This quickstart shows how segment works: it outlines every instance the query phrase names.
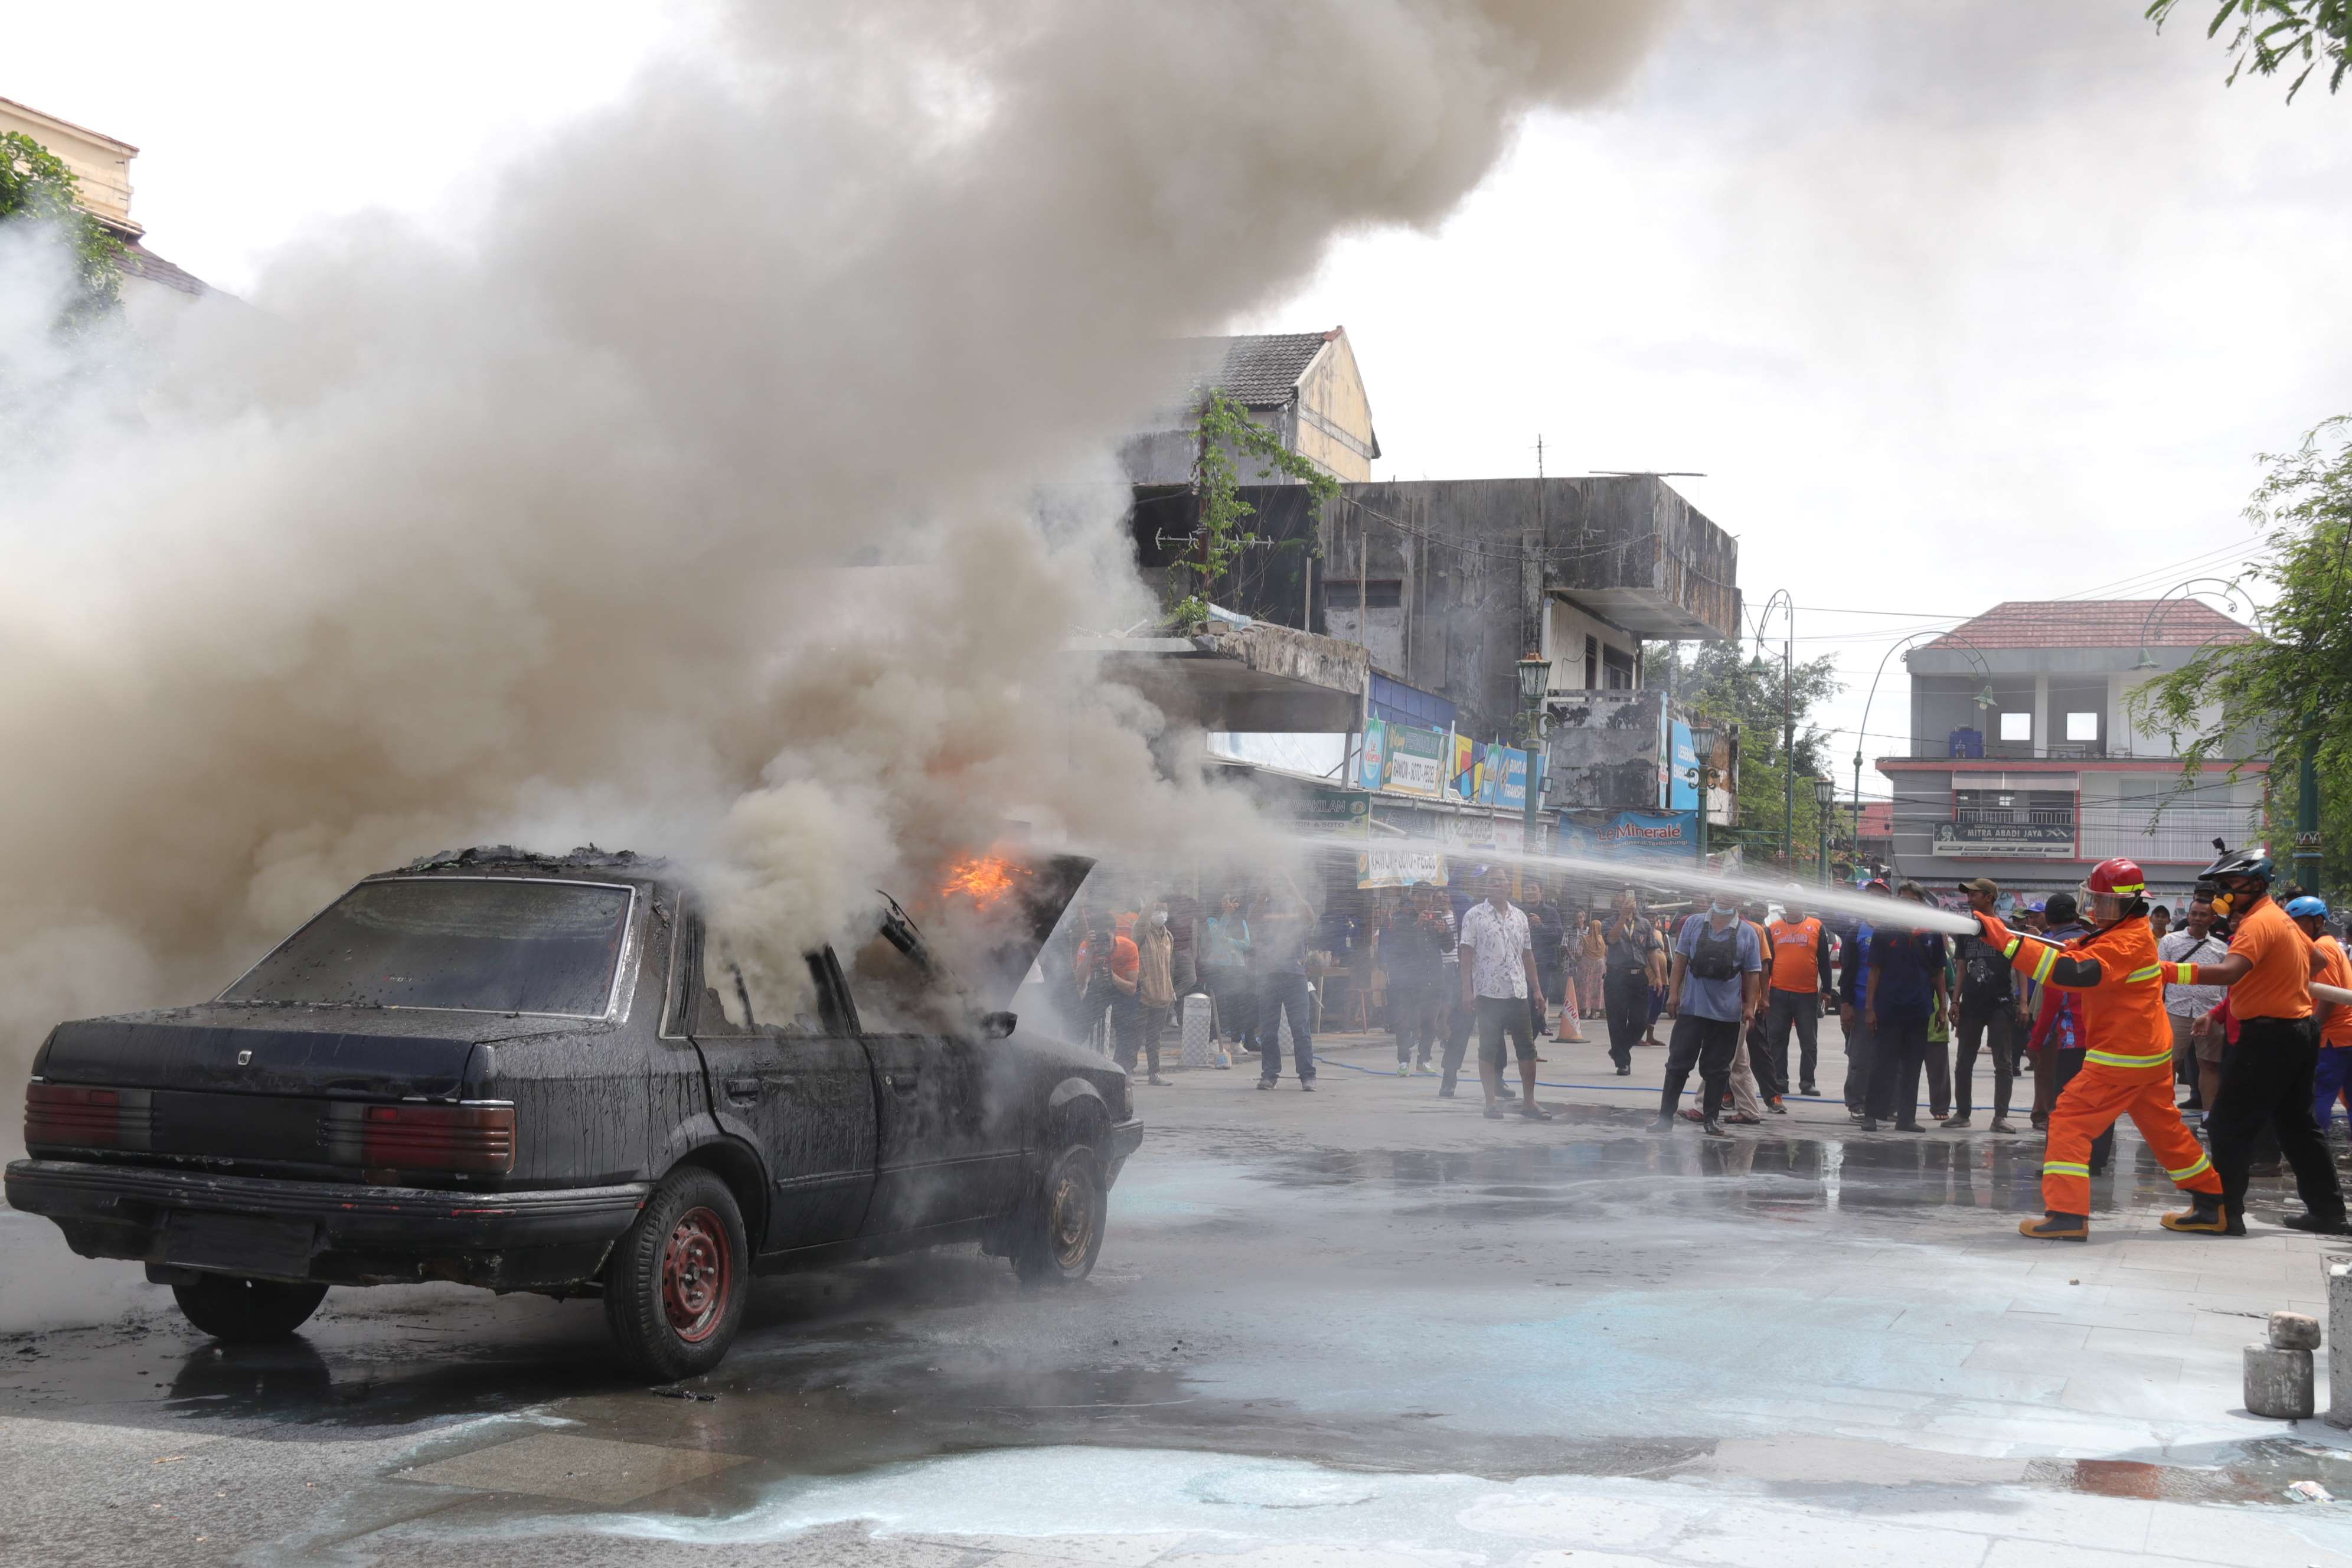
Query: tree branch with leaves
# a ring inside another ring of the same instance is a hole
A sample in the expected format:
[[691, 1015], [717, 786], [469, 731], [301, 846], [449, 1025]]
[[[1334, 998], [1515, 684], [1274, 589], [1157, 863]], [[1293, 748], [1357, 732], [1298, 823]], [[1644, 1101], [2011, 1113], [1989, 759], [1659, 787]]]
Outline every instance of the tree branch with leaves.
[[21, 132], [0, 132], [0, 225], [25, 222], [51, 226], [65, 238], [75, 262], [75, 289], [58, 325], [71, 331], [113, 311], [119, 301], [121, 245], [104, 226], [76, 205], [79, 179], [62, 161], [37, 142]]
[[[2221, 0], [2206, 29], [2210, 37], [2217, 37], [2235, 17], [2238, 27], [2230, 46], [2234, 58], [2226, 83], [2232, 86], [2243, 71], [2272, 77], [2301, 61], [2285, 95], [2289, 103], [2324, 58], [2331, 67], [2328, 84], [2331, 94], [2339, 89], [2352, 66], [2352, 0]], [[2161, 29], [2179, 0], [2153, 0], [2144, 14]]]
[[1193, 480], [1198, 516], [1189, 552], [1169, 566], [1166, 608], [1171, 627], [1186, 634], [1207, 624], [1210, 595], [1246, 549], [1269, 543], [1245, 528], [1256, 510], [1240, 496], [1243, 483], [1238, 459], [1250, 461], [1260, 474], [1271, 469], [1306, 486], [1312, 514], [1339, 492], [1339, 481], [1318, 465], [1286, 447], [1276, 432], [1251, 418], [1245, 407], [1221, 390], [1212, 390], [1202, 403], [1193, 433], [1196, 455]]

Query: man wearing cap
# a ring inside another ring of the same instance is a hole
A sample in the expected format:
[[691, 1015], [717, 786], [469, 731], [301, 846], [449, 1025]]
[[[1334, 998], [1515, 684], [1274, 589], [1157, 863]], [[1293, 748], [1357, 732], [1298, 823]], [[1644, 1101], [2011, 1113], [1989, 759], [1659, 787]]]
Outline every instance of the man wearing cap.
[[[1869, 921], [1857, 920], [1842, 954], [1839, 986], [1839, 1004], [1848, 1064], [1843, 1091], [1849, 1119], [1860, 1122], [1867, 1115], [1874, 1051], [1874, 1030], [1865, 1014], [1874, 927]], [[1862, 888], [1864, 893], [1890, 899], [1893, 891], [1884, 880], [1873, 879]]]
[[[1994, 1073], [1994, 1099], [1990, 1131], [2000, 1134], [2014, 1131], [2007, 1120], [2012, 1098], [2016, 1057], [2014, 1039], [2014, 972], [2005, 955], [1979, 934], [1956, 938], [1960, 973], [1958, 1005], [1954, 1008], [1956, 1056], [1952, 1084], [1954, 1114], [1939, 1125], [1950, 1130], [1970, 1126], [1973, 1102], [1973, 1073], [1979, 1048], [1989, 1048]], [[1959, 883], [1974, 914], [1994, 914], [2000, 889], [1996, 882], [1980, 878]]]
[[2213, 1163], [2221, 1178], [2229, 1234], [2242, 1234], [2245, 1196], [2255, 1140], [2265, 1125], [2273, 1128], [2307, 1212], [2282, 1221], [2291, 1228], [2324, 1234], [2347, 1235], [2346, 1207], [2338, 1177], [2312, 1110], [2320, 1033], [2308, 987], [2325, 963], [2304, 931], [2268, 896], [2274, 863], [2255, 850], [2224, 852], [2201, 878], [2217, 885], [2214, 909], [2236, 925], [2227, 958], [2219, 964], [2178, 963], [2163, 978], [2178, 984], [2224, 984], [2239, 1037], [2223, 1059], [2218, 1091], [2207, 1112]]
[[[2320, 1024], [2320, 1044], [2315, 1074], [2314, 1117], [2324, 1138], [2331, 1131], [2336, 1102], [2352, 1084], [2352, 1008], [2315, 1001], [2315, 1015]], [[2323, 963], [2315, 981], [2340, 988], [2352, 989], [2352, 963], [2340, 943], [2325, 931], [2329, 911], [2322, 899], [2307, 895], [2288, 901], [2285, 912], [2311, 940]]]

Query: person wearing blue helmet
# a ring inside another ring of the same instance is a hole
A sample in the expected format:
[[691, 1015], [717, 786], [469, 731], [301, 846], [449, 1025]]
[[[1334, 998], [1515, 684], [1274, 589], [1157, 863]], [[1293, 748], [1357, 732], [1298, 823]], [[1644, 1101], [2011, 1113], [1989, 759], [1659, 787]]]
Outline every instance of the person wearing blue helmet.
[[[2320, 1047], [2315, 1070], [2313, 1112], [2323, 1138], [2330, 1134], [2336, 1104], [2352, 1084], [2352, 1009], [2314, 1002], [2320, 1023]], [[2326, 904], [2317, 897], [2304, 895], [2287, 902], [2284, 911], [2311, 940], [2324, 964], [2315, 978], [2320, 983], [2352, 989], [2352, 959], [2336, 939], [2325, 931], [2329, 913]]]

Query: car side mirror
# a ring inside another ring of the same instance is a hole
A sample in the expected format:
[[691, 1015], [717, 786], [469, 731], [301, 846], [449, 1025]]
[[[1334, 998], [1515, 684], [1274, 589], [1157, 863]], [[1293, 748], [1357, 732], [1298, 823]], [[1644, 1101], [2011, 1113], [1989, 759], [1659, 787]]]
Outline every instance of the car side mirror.
[[1008, 1011], [993, 1011], [982, 1015], [981, 1022], [984, 1037], [992, 1039], [1002, 1039], [1009, 1037], [1013, 1033], [1017, 1024], [1017, 1014]]

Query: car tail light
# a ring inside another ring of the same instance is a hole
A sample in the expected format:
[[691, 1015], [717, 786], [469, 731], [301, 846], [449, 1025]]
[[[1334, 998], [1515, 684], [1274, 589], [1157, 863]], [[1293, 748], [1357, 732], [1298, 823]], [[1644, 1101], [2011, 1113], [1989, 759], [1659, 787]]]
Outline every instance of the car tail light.
[[453, 1105], [405, 1103], [365, 1106], [362, 1123], [361, 1164], [373, 1169], [456, 1172], [476, 1173], [506, 1173], [513, 1169], [516, 1120], [512, 1105]]
[[36, 1145], [143, 1150], [151, 1144], [152, 1117], [151, 1096], [145, 1091], [56, 1084], [35, 1080], [27, 1084], [23, 1136], [27, 1146]]

